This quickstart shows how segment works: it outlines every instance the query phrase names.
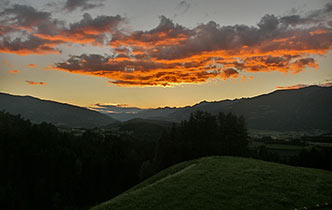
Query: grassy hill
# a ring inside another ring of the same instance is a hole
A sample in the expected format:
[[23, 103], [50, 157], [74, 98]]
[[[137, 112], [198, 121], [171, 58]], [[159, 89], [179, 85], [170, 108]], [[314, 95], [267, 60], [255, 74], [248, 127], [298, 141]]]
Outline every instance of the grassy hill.
[[[125, 210], [151, 210], [218, 210], [222, 209], [231, 210], [272, 210], [291, 209], [315, 206], [317, 204], [323, 204], [326, 202], [332, 202], [332, 173], [327, 171], [305, 168], [295, 167], [252, 159], [229, 157], [209, 157], [178, 164], [167, 169], [146, 180], [140, 184], [124, 193], [106, 202], [92, 208], [91, 210], [106, 210], [110, 209]], [[321, 209], [329, 209], [330, 207]]]

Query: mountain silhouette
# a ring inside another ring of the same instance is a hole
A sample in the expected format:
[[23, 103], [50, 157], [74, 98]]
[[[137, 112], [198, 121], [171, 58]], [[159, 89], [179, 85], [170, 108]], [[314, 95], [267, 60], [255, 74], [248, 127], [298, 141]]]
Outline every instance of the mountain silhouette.
[[112, 118], [96, 111], [91, 110], [81, 107], [63, 103], [55, 102], [56, 101], [43, 100], [29, 96], [20, 96], [12, 95], [4, 93], [0, 93], [0, 110], [4, 110], [12, 114], [19, 114], [23, 117], [30, 120], [35, 123], [48, 122], [53, 124], [57, 126], [70, 127], [75, 127], [90, 128], [107, 125], [117, 121]]
[[250, 98], [246, 98], [231, 100], [226, 100], [211, 102], [204, 101], [194, 105], [178, 108], [171, 108], [169, 107], [153, 109], [144, 109], [135, 113], [127, 113], [121, 112], [110, 114], [112, 117], [121, 121], [135, 118], [154, 119], [176, 122], [187, 119], [193, 111], [201, 110], [216, 114], [219, 112], [231, 112], [235, 114], [244, 116], [250, 129], [285, 131], [295, 131], [313, 129], [332, 130], [332, 98], [332, 87], [309, 86], [301, 89], [284, 90], [280, 90]]

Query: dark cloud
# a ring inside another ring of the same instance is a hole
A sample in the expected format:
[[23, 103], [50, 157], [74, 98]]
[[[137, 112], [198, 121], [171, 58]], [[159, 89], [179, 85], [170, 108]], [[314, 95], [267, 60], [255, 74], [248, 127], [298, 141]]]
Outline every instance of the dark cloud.
[[181, 0], [177, 6], [177, 10], [178, 9], [182, 10], [182, 13], [186, 13], [189, 9], [191, 5], [190, 4], [189, 2], [185, 0]]
[[136, 46], [136, 49], [139, 49], [141, 47], [154, 48], [159, 45], [163, 46], [166, 45], [173, 45], [183, 40], [187, 39], [189, 35], [193, 33], [191, 30], [184, 27], [178, 24], [174, 24], [172, 20], [164, 16], [160, 16], [160, 22], [158, 26], [151, 30], [147, 31], [136, 31], [130, 34], [129, 36], [125, 34], [118, 33], [114, 35], [110, 46], [118, 47], [119, 46]]
[[290, 16], [285, 16], [280, 18], [281, 23], [285, 24], [286, 25], [296, 26], [297, 25], [310, 24], [315, 22], [316, 21], [310, 18], [304, 17], [299, 16], [301, 15], [288, 15]]
[[100, 7], [104, 5], [99, 1], [85, 0], [67, 0], [64, 6], [64, 10], [65, 9], [69, 11], [72, 11], [78, 9], [80, 9], [82, 11], [90, 9], [97, 7]]
[[233, 68], [230, 68], [228, 69], [223, 70], [224, 74], [225, 72], [226, 78], [229, 78], [233, 76], [234, 75], [238, 75], [239, 74], [238, 71]]
[[40, 25], [35, 33], [35, 35], [40, 37], [44, 39], [55, 40], [60, 40], [65, 42], [74, 43], [80, 43], [84, 44], [88, 43], [103, 44], [108, 38], [106, 34], [109, 34], [117, 32], [122, 24], [126, 22], [126, 19], [118, 15], [114, 16], [97, 16], [96, 18], [92, 18], [90, 14], [84, 13], [82, 19], [78, 22], [69, 24], [68, 28], [60, 22], [53, 21], [52, 24], [44, 25]]
[[302, 15], [303, 16], [297, 14], [286, 16], [280, 18], [280, 21], [285, 24], [288, 25], [288, 24], [293, 26], [302, 25], [315, 24], [319, 23], [323, 23], [327, 20], [331, 19], [332, 17], [332, 3], [328, 3], [326, 4], [325, 4], [324, 8], [316, 10], [312, 10], [307, 13], [308, 14]]
[[7, 25], [11, 27], [22, 28], [30, 29], [50, 20], [51, 16], [52, 15], [48, 12], [37, 11], [36, 9], [31, 6], [16, 4], [8, 8], [5, 8], [0, 14], [1, 19], [2, 19], [1, 23]]
[[52, 41], [41, 39], [32, 35], [29, 35], [25, 38], [18, 38], [12, 39], [9, 37], [5, 37], [1, 39], [0, 40], [0, 53], [12, 53], [21, 55], [36, 54], [55, 53], [59, 53], [61, 52], [54, 47], [62, 42], [56, 41]]
[[8, 6], [10, 2], [8, 1], [10, 0], [1, 0], [0, 3], [0, 8], [4, 8]]
[[[53, 48], [58, 44], [69, 43], [79, 43], [84, 44], [89, 43], [101, 45], [109, 41], [113, 32], [117, 31], [122, 23], [126, 22], [126, 20], [120, 16], [98, 16], [94, 19], [87, 13], [84, 14], [82, 19], [79, 21], [68, 25], [63, 21], [51, 18], [51, 14], [48, 12], [39, 11], [30, 6], [16, 4], [4, 9], [0, 14], [0, 43], [1, 51], [20, 54], [29, 54], [50, 53], [59, 52]], [[22, 37], [20, 34], [28, 34], [27, 38]]]

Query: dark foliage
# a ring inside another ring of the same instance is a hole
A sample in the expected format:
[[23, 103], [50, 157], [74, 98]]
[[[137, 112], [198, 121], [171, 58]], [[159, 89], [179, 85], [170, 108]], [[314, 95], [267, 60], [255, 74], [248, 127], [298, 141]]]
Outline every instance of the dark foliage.
[[[306, 136], [299, 138], [285, 140], [279, 139], [273, 139], [270, 137], [266, 137], [259, 139], [253, 139], [257, 142], [261, 142], [270, 145], [276, 144], [286, 146], [288, 145], [293, 146], [306, 146], [306, 148], [300, 149], [295, 154], [291, 155], [281, 156], [276, 150], [270, 149], [264, 145], [253, 148], [250, 151], [250, 157], [267, 161], [282, 163], [290, 165], [321, 169], [328, 170], [332, 171], [332, 147], [328, 145], [324, 146], [315, 145], [313, 146], [309, 146], [311, 142], [322, 143], [326, 143], [330, 144], [332, 141], [332, 137], [329, 135], [321, 135], [317, 136]], [[286, 150], [280, 149], [278, 151], [284, 151]]]
[[45, 123], [34, 125], [20, 117], [1, 112], [0, 117], [0, 164], [1, 168], [0, 179], [0, 208], [13, 210], [18, 209], [80, 209], [108, 199], [124, 191], [138, 182], [139, 170], [142, 162], [153, 158], [154, 147], [153, 142], [145, 142], [136, 140], [128, 136], [102, 135], [87, 131], [80, 138], [67, 133], [60, 133], [55, 126]]
[[207, 112], [197, 111], [190, 115], [189, 121], [182, 121], [179, 126], [173, 126], [169, 132], [165, 132], [160, 139], [157, 149], [156, 158], [156, 165], [157, 171], [179, 162], [201, 157], [215, 155], [226, 155], [239, 156], [247, 154], [247, 146], [248, 146], [246, 125], [243, 117], [237, 117], [231, 113], [225, 114], [220, 112], [217, 117], [212, 115]]
[[324, 147], [316, 146], [309, 150], [304, 150], [297, 156], [292, 158], [289, 162], [290, 164], [304, 167], [317, 168], [328, 170], [332, 170], [332, 148], [328, 147]]
[[199, 111], [194, 113], [188, 121], [184, 121], [178, 126], [174, 125], [169, 132], [164, 132], [158, 143], [159, 148], [155, 149], [155, 141], [143, 140], [142, 136], [135, 138], [125, 133], [114, 135], [106, 132], [100, 133], [92, 131], [87, 131], [81, 136], [75, 136], [70, 133], [62, 133], [54, 126], [48, 123], [34, 124], [17, 116], [6, 113], [0, 111], [0, 163], [2, 172], [0, 176], [0, 203], [1, 209], [51, 209], [82, 209], [113, 197], [136, 184], [141, 180], [174, 163], [203, 156], [214, 155], [241, 155], [245, 153], [247, 145], [247, 134], [244, 120], [231, 114], [220, 114], [216, 117], [204, 112]]
[[[26, 210], [34, 209], [65, 210], [85, 209], [91, 206], [113, 197], [130, 188], [142, 180], [167, 167], [176, 163], [196, 158], [213, 155], [250, 156], [256, 158], [271, 161], [288, 163], [288, 164], [332, 170], [332, 149], [319, 147], [306, 151], [302, 151], [298, 156], [288, 160], [281, 160], [279, 156], [263, 147], [259, 147], [254, 153], [248, 153], [248, 141], [246, 125], [243, 117], [238, 117], [230, 113], [226, 114], [220, 113], [216, 116], [200, 111], [193, 112], [189, 119], [173, 126], [163, 133], [158, 141], [152, 141], [162, 129], [159, 125], [150, 127], [147, 122], [140, 127], [127, 125], [125, 130], [118, 133], [112, 133], [105, 131], [93, 130], [84, 132], [82, 136], [75, 136], [74, 132], [68, 133], [60, 132], [57, 127], [47, 123], [35, 124], [18, 116], [14, 116], [8, 113], [0, 112], [0, 209], [11, 210], [21, 209]], [[156, 132], [151, 136], [138, 135], [142, 128], [148, 131]], [[303, 140], [301, 139], [295, 144], [303, 144]], [[273, 141], [269, 139], [265, 141]]]

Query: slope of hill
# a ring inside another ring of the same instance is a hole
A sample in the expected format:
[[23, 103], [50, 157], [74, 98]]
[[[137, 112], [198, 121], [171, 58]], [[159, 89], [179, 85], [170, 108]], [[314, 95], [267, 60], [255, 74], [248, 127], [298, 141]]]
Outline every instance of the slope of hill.
[[129, 113], [111, 114], [115, 118], [121, 120], [124, 115], [126, 119], [137, 118], [167, 120], [176, 122], [188, 119], [191, 112], [198, 110], [206, 111], [215, 114], [219, 112], [232, 112], [238, 115], [242, 115], [246, 118], [249, 129], [265, 130], [288, 131], [310, 130], [319, 129], [332, 131], [332, 105], [332, 87], [309, 86], [301, 89], [285, 90], [279, 90], [266, 94], [255, 97], [230, 100], [225, 100], [214, 102], [208, 102], [204, 101], [193, 106], [189, 106], [180, 108], [171, 108], [167, 107], [163, 108], [141, 110], [134, 114]]
[[196, 160], [180, 163], [165, 170], [150, 178], [128, 191], [114, 198], [91, 209], [92, 210], [106, 210], [110, 209], [125, 210], [144, 210], [148, 209], [159, 210], [166, 210], [170, 209], [177, 210], [191, 209], [200, 210], [218, 210], [222, 209], [233, 210], [270, 210], [291, 209], [315, 206], [317, 204], [324, 204], [332, 201], [332, 173], [327, 171], [307, 168], [294, 167], [285, 165], [251, 159], [230, 157], [209, 157]]
[[4, 110], [12, 114], [20, 114], [23, 118], [29, 119], [33, 122], [38, 123], [45, 121], [51, 123], [58, 126], [73, 127], [81, 127], [88, 128], [106, 125], [116, 121], [110, 117], [100, 113], [96, 111], [91, 110], [77, 106], [45, 100], [43, 100], [29, 96], [18, 96], [2, 93], [0, 93], [0, 110]]

